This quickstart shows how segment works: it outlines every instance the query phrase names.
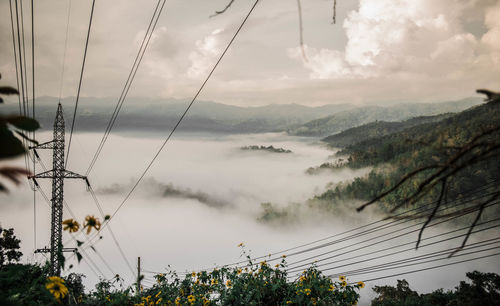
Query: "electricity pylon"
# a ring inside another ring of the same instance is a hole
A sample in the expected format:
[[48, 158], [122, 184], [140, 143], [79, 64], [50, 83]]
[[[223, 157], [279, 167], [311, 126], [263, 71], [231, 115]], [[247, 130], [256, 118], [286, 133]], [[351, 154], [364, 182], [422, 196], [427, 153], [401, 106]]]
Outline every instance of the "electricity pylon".
[[62, 232], [64, 189], [64, 179], [68, 178], [73, 179], [83, 179], [88, 183], [87, 177], [67, 170], [65, 168], [64, 154], [65, 148], [65, 124], [63, 116], [62, 104], [59, 102], [54, 123], [53, 140], [29, 148], [32, 149], [53, 149], [53, 169], [31, 176], [36, 186], [39, 186], [35, 179], [42, 178], [48, 178], [52, 179], [51, 236], [50, 250], [46, 248], [37, 250], [34, 252], [50, 252], [50, 274], [54, 276], [60, 276], [61, 270], [61, 266], [63, 259], [63, 251], [68, 251], [62, 244]]

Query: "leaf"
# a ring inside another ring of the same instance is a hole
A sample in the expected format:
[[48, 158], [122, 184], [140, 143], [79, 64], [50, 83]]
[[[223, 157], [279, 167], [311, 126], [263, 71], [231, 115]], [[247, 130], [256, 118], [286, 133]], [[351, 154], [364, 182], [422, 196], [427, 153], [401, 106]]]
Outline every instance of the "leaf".
[[81, 261], [83, 257], [82, 256], [79, 252], [76, 252], [77, 259], [80, 264], [80, 260]]
[[14, 126], [19, 129], [26, 131], [34, 131], [40, 128], [40, 127], [39, 123], [35, 120], [31, 118], [20, 116], [13, 116], [5, 118], [6, 121]]
[[112, 217], [109, 215], [105, 215], [104, 221], [106, 221], [110, 219]]
[[13, 134], [6, 126], [0, 126], [0, 158], [9, 158], [18, 156], [24, 154], [26, 151], [20, 140], [16, 137]]
[[19, 94], [18, 90], [17, 89], [10, 86], [0, 86], [0, 94], [8, 95]]
[[0, 176], [6, 177], [6, 178], [10, 180], [18, 186], [21, 182], [19, 177], [21, 177], [31, 175], [31, 172], [25, 169], [17, 167], [3, 167], [1, 168], [0, 169]]
[[78, 247], [82, 246], [84, 242], [77, 240], [76, 239], [77, 245]]
[[19, 131], [15, 130], [16, 134], [17, 134], [26, 140], [37, 145], [39, 144], [38, 141], [35, 140], [30, 138], [26, 135], [23, 133]]

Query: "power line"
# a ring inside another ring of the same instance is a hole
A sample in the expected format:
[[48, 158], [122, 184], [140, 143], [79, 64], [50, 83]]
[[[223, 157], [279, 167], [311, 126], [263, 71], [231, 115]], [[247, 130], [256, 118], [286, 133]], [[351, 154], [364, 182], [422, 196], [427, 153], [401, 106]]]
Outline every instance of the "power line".
[[163, 10], [166, 0], [163, 1], [163, 3], [158, 13], [158, 10], [161, 0], [158, 0], [154, 12], [152, 16], [145, 34], [127, 79], [114, 110], [112, 115], [109, 121], [103, 136], [99, 145], [87, 170], [86, 175], [87, 177], [93, 168], [113, 127], [115, 122], [130, 88], [143, 57], [160, 16]]
[[[403, 217], [410, 212], [419, 213], [432, 210], [432, 207], [426, 208], [437, 203], [434, 201], [400, 213], [390, 217], [395, 218], [404, 218], [401, 220], [395, 220], [358, 233], [356, 231], [387, 221], [389, 217], [352, 229], [336, 234], [317, 240], [294, 247], [275, 252], [268, 255], [264, 255], [252, 258], [252, 260], [266, 259], [268, 261], [281, 260], [281, 255], [285, 254], [289, 257], [301, 254], [342, 242], [395, 226], [413, 220], [410, 214], [407, 219]], [[470, 195], [481, 194], [480, 196], [471, 200], [476, 200], [490, 195], [482, 193], [487, 190], [497, 182], [493, 180], [481, 188], [467, 191], [463, 193], [464, 197], [454, 201], [458, 204], [470, 201]], [[338, 237], [354, 232], [355, 233], [348, 236], [311, 248], [289, 254], [288, 252], [292, 251], [324, 241]], [[235, 266], [248, 263], [246, 261], [240, 261], [225, 265], [221, 267]], [[448, 209], [453, 203], [452, 201], [449, 206], [442, 209]], [[269, 257], [280, 255], [274, 258]], [[313, 260], [314, 257], [308, 258]]]
[[69, 31], [69, 27], [71, 11], [71, 5], [72, 1], [70, 0], [68, 2], [68, 9], [66, 27], [66, 31], [64, 47], [63, 56], [62, 67], [60, 84], [59, 97], [59, 102], [60, 102], [62, 95], [63, 85], [64, 81], [65, 67], [66, 58], [67, 46]]
[[[400, 232], [409, 228], [421, 225], [424, 222], [408, 227], [404, 228], [393, 231], [386, 234], [380, 235], [377, 237], [367, 239], [360, 242], [353, 243], [330, 251], [325, 252], [321, 254], [309, 257], [295, 262], [288, 265], [294, 265], [298, 263], [305, 262], [308, 260], [315, 259], [319, 257], [339, 251], [343, 250], [350, 247], [355, 246], [369, 242], [371, 243], [367, 245], [363, 246], [347, 251], [346, 251], [341, 255], [351, 253], [355, 251], [396, 239], [419, 231], [419, 229], [404, 232], [395, 236], [391, 236], [380, 241], [372, 242], [375, 239], [380, 238], [394, 234]], [[471, 213], [478, 210], [477, 208], [466, 213], [462, 214], [431, 224], [429, 227], [437, 226], [437, 225], [445, 223]], [[500, 204], [500, 201], [489, 205], [487, 207], [495, 205]]]
[[[86, 262], [96, 275], [99, 277], [96, 272], [95, 270], [99, 271], [100, 274], [104, 277], [105, 275], [95, 263], [83, 249], [82, 248], [82, 253], [86, 256], [81, 258], [85, 259], [86, 258], [84, 257], [88, 257], [88, 263], [86, 260]], [[44, 191], [38, 183], [35, 183], [35, 185], [38, 189], [42, 196], [45, 200], [48, 206], [51, 207], [51, 203]], [[109, 265], [99, 253], [94, 249], [93, 249], [107, 267], [112, 271], [112, 270]], [[77, 219], [67, 204], [65, 200], [64, 202], [63, 202], [68, 211], [73, 218], [73, 219]], [[76, 241], [75, 237], [71, 235], [72, 240]], [[94, 267], [91, 266], [93, 265]]]
[[27, 65], [26, 64], [25, 40], [24, 22], [23, 1], [21, 0], [19, 1], [20, 5], [21, 29], [22, 33], [22, 47], [23, 53], [24, 73], [24, 79], [23, 81], [25, 85], [23, 91], [26, 91], [24, 92], [26, 107], [26, 111], [25, 115], [29, 117], [29, 105], [28, 84], [28, 78], [26, 70]]
[[67, 165], [67, 164], [69, 157], [70, 149], [72, 140], [72, 136], [77, 112], [78, 105], [80, 93], [84, 70], [85, 66], [89, 40], [91, 29], [95, 4], [95, 0], [93, 0], [92, 4], [90, 17], [87, 35], [85, 46], [82, 66], [80, 76], [77, 94], [73, 115], [68, 146], [65, 165]]
[[[376, 273], [380, 272], [408, 267], [427, 263], [431, 263], [442, 260], [450, 260], [447, 256], [448, 253], [454, 249], [451, 248], [449, 249], [443, 250], [413, 257], [407, 259], [399, 260], [393, 263], [389, 263], [373, 266], [365, 269], [353, 270], [342, 273], [334, 274], [328, 276], [332, 278], [337, 277], [340, 275], [352, 276], [355, 275], [362, 275], [372, 273]], [[500, 248], [500, 246], [495, 246], [497, 247], [493, 247], [481, 250], [457, 254], [456, 257], [471, 255], [498, 249]], [[469, 250], [483, 246], [484, 245], [475, 246], [464, 248], [465, 250]], [[426, 260], [424, 259], [442, 256], [445, 255], [445, 257]]]
[[[13, 46], [13, 50], [15, 62], [16, 78], [17, 87], [19, 90], [19, 74], [17, 60], [15, 37], [14, 28], [14, 22], [12, 6], [12, 0], [9, 0], [9, 4], [11, 21], [12, 38]], [[18, 95], [19, 109], [20, 116], [22, 114], [21, 95]]]
[[[122, 257], [129, 268], [132, 274], [133, 275], [134, 275], [134, 271], [123, 250], [118, 241], [111, 228], [111, 226], [107, 226], [108, 230], [110, 233], [112, 238]], [[104, 221], [105, 217], [104, 212], [99, 202], [91, 185], [89, 183], [89, 190], [94, 201]]]
[[[307, 266], [313, 263], [319, 262], [347, 254], [394, 239], [419, 231], [418, 229], [401, 234], [395, 237], [375, 242], [371, 244], [359, 247], [355, 249], [346, 251], [342, 253], [333, 255], [329, 257], [317, 260], [318, 257], [333, 253], [354, 246], [371, 241], [375, 239], [419, 225], [424, 222], [405, 227], [392, 232], [367, 239], [363, 241], [345, 246], [317, 255], [291, 263], [288, 266], [304, 262], [308, 260], [315, 259], [314, 261], [303, 264], [299, 266]], [[362, 235], [354, 234], [345, 238], [348, 239], [341, 239], [325, 244], [318, 248], [322, 248], [330, 245], [349, 240], [355, 237], [363, 236], [380, 230], [389, 228], [382, 225], [375, 228], [381, 228], [377, 230], [370, 230]], [[453, 220], [476, 211], [478, 208], [468, 210], [464, 213], [456, 214], [445, 220], [431, 225], [434, 226]], [[252, 258], [254, 260], [265, 258], [270, 262], [282, 259], [282, 257], [268, 258], [274, 255], [287, 253], [285, 251], [281, 251], [268, 255]], [[473, 191], [468, 194], [464, 192], [465, 198], [460, 202], [467, 201], [471, 201], [470, 196], [485, 190], [478, 189], [480, 190]], [[288, 257], [316, 250], [317, 248], [312, 248], [286, 255]], [[458, 230], [454, 230], [447, 233], [436, 235], [422, 240], [426, 240], [466, 229], [469, 227], [465, 227]], [[337, 237], [345, 233], [349, 233], [366, 227], [366, 225], [341, 233], [329, 237]], [[399, 213], [397, 216], [401, 216], [418, 210], [418, 208]], [[247, 261], [239, 261], [241, 262], [221, 266], [225, 267], [247, 263]], [[490, 194], [484, 194], [471, 200], [476, 200], [485, 197]], [[379, 221], [370, 223], [369, 225], [378, 223], [388, 219], [386, 218]], [[489, 207], [500, 203], [498, 202], [489, 204]], [[434, 204], [434, 202], [422, 206], [425, 207]], [[402, 245], [414, 244], [413, 241]], [[433, 207], [425, 209], [430, 211]], [[298, 248], [298, 247], [287, 249], [289, 250]], [[443, 209], [454, 208], [452, 207], [447, 207]], [[480, 223], [485, 224], [492, 221]], [[412, 220], [410, 217], [405, 220]], [[326, 239], [316, 240], [318, 241], [322, 241]], [[380, 252], [378, 250], [372, 253]], [[342, 261], [347, 260], [350, 258], [341, 260]], [[292, 269], [296, 269], [299, 267], [294, 267]], [[309, 245], [312, 243], [304, 244], [305, 245]], [[457, 200], [456, 204], [460, 204]], [[248, 266], [248, 264], [243, 266], [241, 267]], [[486, 187], [491, 184], [487, 184]], [[474, 231], [475, 233], [479, 231]]]
[[363, 280], [363, 282], [369, 282], [382, 279], [394, 277], [404, 275], [420, 272], [435, 269], [453, 265], [467, 262], [482, 259], [500, 255], [500, 253], [494, 253], [496, 254], [491, 254], [483, 256], [468, 259], [440, 265], [435, 266], [431, 267], [423, 268], [405, 272], [379, 277]]
[[112, 214], [110, 219], [107, 223], [102, 226], [105, 227], [123, 206], [137, 187], [151, 167], [165, 146], [184, 118], [212, 75], [225, 55], [246, 22], [255, 8], [259, 0], [256, 0], [255, 2], [237, 30], [220, 56], [203, 83], [179, 119], [176, 124], [162, 144], [154, 156], [131, 189], [124, 199], [118, 207]]
[[[386, 257], [399, 254], [410, 251], [415, 250], [414, 248], [408, 248], [406, 249], [366, 259], [348, 263], [337, 266], [335, 268], [352, 265]], [[405, 246], [414, 244], [417, 240], [395, 246], [391, 246], [386, 248], [362, 254], [356, 255], [356, 259], [357, 258], [363, 257]], [[459, 238], [463, 237], [467, 234], [460, 234], [447, 238], [429, 243], [421, 246], [425, 247], [449, 241]], [[468, 229], [468, 226], [459, 229], [446, 232], [435, 235], [422, 239], [422, 241], [430, 240], [432, 239]], [[333, 264], [351, 260], [354, 258], [350, 257], [348, 258], [341, 259], [321, 264], [315, 266], [317, 267], [322, 267]], [[473, 233], [477, 233], [500, 227], [500, 225], [495, 225], [474, 231]], [[297, 272], [302, 270], [301, 268], [310, 264], [306, 264], [293, 268], [296, 270], [287, 270], [287, 272], [292, 273]], [[496, 219], [485, 222], [478, 224], [478, 226], [487, 224], [493, 222], [499, 221], [500, 218]], [[338, 257], [344, 254], [339, 254], [334, 256], [320, 260], [321, 261]]]
[[[32, 36], [31, 34], [32, 42], [32, 83], [32, 117], [35, 121], [35, 101], [36, 103], [35, 94], [35, 42], [34, 19], [34, 2], [35, 1], [31, 0], [31, 26]], [[34, 223], [33, 227], [34, 235], [34, 250], [36, 250], [36, 231], [37, 233], [36, 225], [36, 188], [33, 188], [33, 217]], [[33, 173], [36, 173], [35, 157], [33, 154]], [[33, 130], [33, 139], [36, 140], [36, 134]]]

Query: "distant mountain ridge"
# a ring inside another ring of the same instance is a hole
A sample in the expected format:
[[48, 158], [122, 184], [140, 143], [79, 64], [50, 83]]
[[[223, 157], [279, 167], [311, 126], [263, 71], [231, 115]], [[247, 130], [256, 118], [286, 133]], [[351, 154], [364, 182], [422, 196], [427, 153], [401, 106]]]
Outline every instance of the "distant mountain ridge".
[[[378, 106], [359, 106], [347, 104], [332, 104], [314, 107], [297, 104], [281, 104], [252, 107], [244, 107], [229, 105], [208, 101], [197, 101], [192, 107], [179, 128], [179, 131], [190, 132], [231, 133], [235, 134], [246, 133], [280, 132], [287, 131], [290, 135], [311, 136], [327, 136], [340, 131], [377, 120], [392, 121], [398, 121], [417, 116], [432, 115], [449, 112], [457, 112], [479, 103], [480, 99], [471, 98], [458, 101], [433, 104], [408, 104], [384, 107]], [[113, 131], [151, 131], [160, 132], [170, 130], [176, 123], [190, 101], [186, 99], [170, 99], [131, 97], [124, 103], [116, 122]], [[77, 131], [104, 131], [117, 102], [116, 98], [103, 98], [81, 97], [79, 103], [75, 127]], [[36, 101], [36, 116], [44, 130], [51, 129], [58, 99], [54, 97], [38, 97]], [[75, 102], [75, 97], [68, 97], [61, 100], [67, 121], [71, 121]], [[19, 105], [12, 103], [8, 103], [2, 106], [2, 112], [19, 113]]]
[[[251, 133], [283, 131], [288, 127], [319, 118], [327, 114], [332, 114], [355, 107], [347, 104], [335, 104], [313, 107], [296, 104], [284, 104], [253, 107], [244, 107], [229, 105], [207, 101], [198, 101], [192, 107], [180, 127], [180, 131], [199, 131], [229, 133]], [[133, 130], [145, 130], [162, 131], [173, 127], [187, 106], [190, 101], [181, 99], [165, 99], [131, 98], [123, 106], [114, 126], [114, 131]], [[76, 126], [78, 130], [89, 131], [97, 131], [104, 130], [107, 124], [116, 104], [116, 99], [110, 98], [96, 98], [82, 97], [79, 102]], [[54, 97], [39, 97], [36, 101], [37, 111], [36, 115], [43, 128], [47, 129], [51, 128], [58, 99]], [[75, 97], [69, 97], [61, 100], [67, 121], [71, 120], [75, 101]], [[4, 111], [15, 113], [19, 111], [18, 105], [10, 103], [3, 107]]]
[[429, 116], [447, 113], [454, 113], [462, 111], [468, 108], [482, 103], [481, 98], [468, 98], [457, 101], [453, 101], [439, 103], [427, 104], [423, 103], [419, 104], [404, 104], [384, 107], [382, 106], [372, 106], [360, 107], [343, 111], [318, 119], [313, 120], [304, 124], [288, 129], [287, 132], [291, 135], [325, 137], [355, 127], [375, 121], [399, 121], [421, 116]]
[[332, 135], [322, 139], [325, 142], [334, 147], [341, 148], [356, 144], [365, 140], [372, 138], [380, 137], [396, 133], [421, 124], [437, 122], [454, 115], [452, 112], [433, 116], [421, 116], [402, 121], [391, 122], [383, 121], [377, 121], [369, 123], [356, 127], [345, 130], [337, 134]]

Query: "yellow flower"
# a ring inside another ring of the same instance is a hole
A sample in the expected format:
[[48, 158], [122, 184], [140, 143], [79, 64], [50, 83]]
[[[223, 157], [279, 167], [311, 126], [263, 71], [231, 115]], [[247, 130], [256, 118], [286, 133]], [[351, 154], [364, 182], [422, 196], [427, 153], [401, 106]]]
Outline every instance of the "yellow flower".
[[242, 242], [238, 244], [237, 247], [244, 247], [244, 243]]
[[193, 304], [194, 303], [196, 299], [195, 296], [191, 295], [190, 294], [187, 298], [189, 303]]
[[334, 285], [331, 284], [328, 290], [329, 291], [334, 291], [335, 289]]
[[157, 305], [161, 303], [162, 302], [162, 298], [159, 298], [156, 302], [155, 304]]
[[67, 295], [68, 291], [67, 287], [65, 286], [64, 281], [61, 277], [53, 276], [48, 278], [49, 282], [46, 285], [46, 289], [59, 301]]
[[307, 278], [306, 277], [302, 275], [301, 277], [300, 275], [299, 281], [301, 281], [301, 282], [306, 280]]
[[232, 286], [232, 282], [229, 280], [226, 281], [226, 286], [229, 288], [233, 287]]
[[364, 282], [360, 281], [357, 283], [357, 284], [359, 288], [364, 288], [365, 286]]
[[181, 305], [180, 302], [181, 298], [179, 297], [178, 296], [175, 300], [175, 305]]
[[240, 275], [242, 271], [242, 269], [238, 269], [237, 272], [238, 275]]
[[304, 292], [306, 295], [310, 295], [311, 293], [311, 289], [307, 288], [305, 290], [304, 288]]
[[203, 298], [203, 305], [205, 306], [210, 304], [210, 302], [207, 298], [203, 297], [202, 300]]
[[281, 265], [277, 264], [275, 266], [276, 268], [280, 268], [278, 267]]
[[196, 277], [196, 272], [193, 271], [191, 274], [192, 277]]
[[313, 305], [317, 305], [317, 300], [315, 298], [311, 298], [311, 302]]
[[85, 219], [85, 223], [84, 228], [87, 228], [87, 233], [88, 235], [91, 231], [93, 227], [94, 228], [98, 231], [100, 230], [101, 226], [101, 224], [99, 220], [93, 216], [88, 215]]
[[348, 286], [347, 285], [347, 283], [345, 280], [341, 282], [341, 285], [344, 287]]
[[339, 277], [340, 282], [341, 281], [345, 281], [346, 279], [346, 277], [342, 275], [340, 276]]
[[286, 301], [286, 304], [292, 304], [294, 302], [290, 301]]
[[78, 222], [72, 219], [69, 219], [65, 220], [61, 223], [64, 225], [63, 229], [64, 231], [68, 230], [71, 233], [77, 232], [80, 226]]
[[155, 296], [155, 298], [158, 298], [161, 293], [161, 291], [159, 291]]
[[211, 281], [211, 285], [215, 285], [218, 284], [218, 280], [212, 279]]
[[196, 279], [195, 283], [197, 286], [200, 282], [200, 280], [198, 279]]

